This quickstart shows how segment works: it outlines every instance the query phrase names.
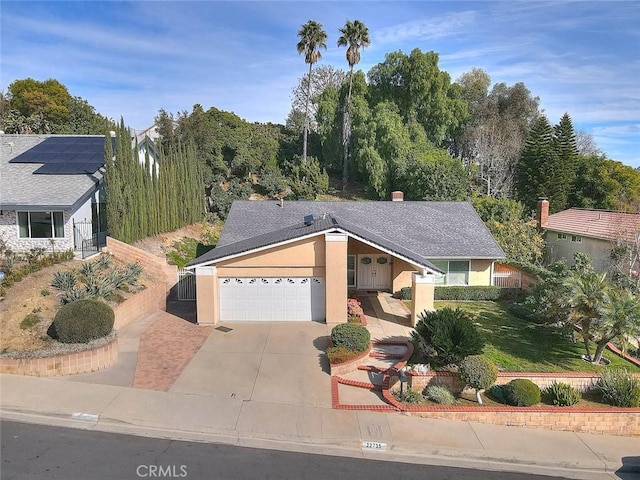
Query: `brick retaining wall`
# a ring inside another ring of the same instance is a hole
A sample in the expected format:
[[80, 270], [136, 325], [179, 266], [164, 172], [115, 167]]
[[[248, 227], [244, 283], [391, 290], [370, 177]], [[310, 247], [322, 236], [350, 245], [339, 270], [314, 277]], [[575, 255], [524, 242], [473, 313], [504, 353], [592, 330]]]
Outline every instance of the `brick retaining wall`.
[[133, 263], [137, 262], [144, 268], [146, 272], [155, 277], [158, 282], [164, 282], [166, 293], [174, 286], [177, 281], [177, 266], [167, 264], [165, 260], [150, 253], [117, 240], [111, 237], [107, 237], [107, 243], [105, 251], [126, 262]]
[[[573, 386], [582, 392], [589, 390], [595, 383], [600, 376], [595, 373], [582, 372], [574, 373], [541, 373], [519, 372], [500, 372], [495, 383], [501, 385], [509, 383], [512, 379], [523, 378], [530, 380], [542, 389], [545, 388], [554, 381], [566, 383]], [[447, 386], [452, 392], [460, 392], [464, 389], [465, 385], [456, 373], [446, 372], [432, 372], [422, 375], [408, 372], [408, 385], [412, 390], [421, 391], [428, 385], [442, 385]]]
[[90, 350], [42, 358], [22, 358], [18, 359], [6, 358], [0, 359], [0, 373], [46, 377], [78, 374], [98, 371], [111, 366], [117, 362], [119, 353], [117, 337], [107, 344]]
[[611, 408], [593, 409], [580, 409], [569, 407], [547, 407], [550, 411], [535, 411], [536, 407], [526, 408], [522, 407], [507, 409], [506, 407], [496, 411], [488, 411], [481, 407], [476, 408], [475, 411], [451, 411], [437, 410], [433, 409], [429, 411], [411, 413], [421, 417], [439, 419], [465, 421], [497, 425], [518, 426], [551, 430], [626, 436], [640, 436], [640, 413], [637, 409]]
[[150, 315], [159, 310], [166, 311], [166, 289], [163, 283], [150, 286], [129, 298], [114, 308], [115, 319], [114, 328], [118, 331], [134, 320], [140, 318]]

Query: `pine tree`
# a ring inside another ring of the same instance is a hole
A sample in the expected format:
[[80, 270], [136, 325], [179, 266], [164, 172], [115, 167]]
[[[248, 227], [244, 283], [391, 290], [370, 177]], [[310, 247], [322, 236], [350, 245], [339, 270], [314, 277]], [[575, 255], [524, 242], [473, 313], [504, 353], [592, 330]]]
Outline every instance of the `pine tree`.
[[554, 127], [554, 147], [557, 157], [558, 165], [557, 169], [556, 182], [559, 193], [560, 200], [564, 198], [564, 205], [556, 209], [561, 210], [568, 207], [568, 198], [572, 191], [575, 182], [577, 167], [578, 152], [575, 133], [572, 123], [572, 119], [567, 112], [561, 118], [559, 124]]
[[557, 206], [556, 199], [554, 194], [553, 183], [557, 164], [556, 155], [553, 143], [553, 129], [545, 116], [540, 116], [535, 122], [528, 136], [523, 153], [517, 168], [517, 182], [519, 199], [528, 207], [533, 209], [539, 197], [548, 197], [551, 209]]

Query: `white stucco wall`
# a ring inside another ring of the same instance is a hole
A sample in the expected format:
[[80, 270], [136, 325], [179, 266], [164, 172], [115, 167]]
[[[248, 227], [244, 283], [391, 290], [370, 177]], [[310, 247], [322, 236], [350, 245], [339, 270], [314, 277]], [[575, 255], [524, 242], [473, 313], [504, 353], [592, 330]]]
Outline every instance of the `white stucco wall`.
[[44, 248], [47, 252], [68, 250], [74, 248], [73, 235], [73, 225], [71, 211], [64, 211], [64, 228], [65, 238], [53, 238], [53, 242], [49, 239], [20, 238], [16, 211], [12, 211], [4, 210], [0, 216], [0, 235], [6, 243], [8, 248], [17, 253], [24, 253], [33, 248]]

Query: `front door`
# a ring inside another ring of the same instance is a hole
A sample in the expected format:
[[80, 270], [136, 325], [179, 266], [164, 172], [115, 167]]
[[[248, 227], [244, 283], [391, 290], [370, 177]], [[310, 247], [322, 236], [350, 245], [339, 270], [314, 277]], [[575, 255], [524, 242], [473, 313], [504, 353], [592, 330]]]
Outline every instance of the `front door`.
[[357, 284], [357, 289], [362, 290], [386, 290], [390, 288], [391, 278], [391, 260], [389, 255], [383, 254], [367, 254], [365, 255], [358, 255], [357, 274], [358, 281]]

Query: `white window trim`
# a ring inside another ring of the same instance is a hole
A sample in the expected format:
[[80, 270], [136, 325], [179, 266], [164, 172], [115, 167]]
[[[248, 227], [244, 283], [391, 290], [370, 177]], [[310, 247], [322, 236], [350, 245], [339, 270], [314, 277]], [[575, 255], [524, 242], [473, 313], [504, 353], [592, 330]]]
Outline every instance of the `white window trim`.
[[557, 232], [557, 240], [562, 241], [566, 241], [567, 239], [568, 238], [566, 233]]
[[354, 267], [353, 269], [349, 269], [348, 266], [348, 260], [347, 263], [347, 273], [351, 271], [355, 272], [353, 278], [354, 282], [353, 284], [349, 284], [348, 280], [349, 276], [347, 275], [347, 287], [352, 288], [356, 288], [357, 284], [357, 255], [353, 254], [348, 254], [347, 257], [349, 260], [349, 257], [353, 257], [354, 261], [353, 263]]
[[[58, 239], [65, 238], [66, 234], [64, 230], [65, 222], [64, 215], [64, 211], [54, 210], [48, 211], [51, 217], [52, 236], [46, 237], [39, 237], [37, 238], [32, 236], [31, 213], [44, 213], [42, 212], [25, 211], [21, 210], [22, 211], [16, 211], [16, 217], [17, 235], [19, 239], [41, 240]], [[25, 237], [20, 235], [20, 213], [27, 213], [27, 218], [28, 236]], [[56, 229], [54, 213], [61, 213], [63, 222], [62, 226], [63, 234], [62, 236], [55, 236]]]
[[579, 235], [572, 235], [571, 240], [572, 243], [582, 243], [582, 237]]

